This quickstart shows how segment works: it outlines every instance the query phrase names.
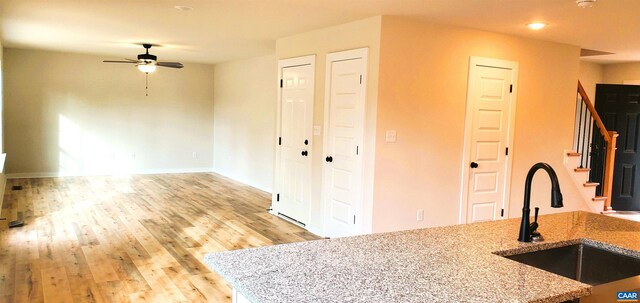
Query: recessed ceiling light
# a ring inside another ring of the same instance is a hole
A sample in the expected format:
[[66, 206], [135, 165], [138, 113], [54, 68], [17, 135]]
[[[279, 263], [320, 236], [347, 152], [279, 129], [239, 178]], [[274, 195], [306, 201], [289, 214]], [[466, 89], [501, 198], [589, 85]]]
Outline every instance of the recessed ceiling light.
[[582, 8], [588, 8], [593, 6], [596, 1], [597, 0], [576, 0], [577, 5]]
[[190, 11], [194, 9], [193, 7], [189, 6], [174, 6], [175, 9], [182, 11]]
[[537, 22], [533, 23], [529, 23], [527, 26], [532, 30], [539, 30], [545, 27], [547, 25], [544, 23]]

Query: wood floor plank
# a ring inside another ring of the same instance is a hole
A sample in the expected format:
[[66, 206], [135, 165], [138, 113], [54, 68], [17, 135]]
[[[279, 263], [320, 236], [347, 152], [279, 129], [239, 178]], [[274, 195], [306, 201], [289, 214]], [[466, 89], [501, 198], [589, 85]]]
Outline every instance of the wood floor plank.
[[102, 295], [106, 302], [113, 303], [126, 303], [131, 302], [129, 295], [124, 291], [124, 287], [122, 286], [122, 282], [118, 281], [110, 281], [106, 282], [98, 283], [98, 287], [100, 290], [101, 295]]
[[80, 302], [85, 303], [99, 303], [106, 302], [96, 282], [92, 280], [81, 279], [77, 277], [70, 277], [69, 280], [70, 287], [72, 294], [73, 302], [78, 303]]
[[[212, 252], [317, 239], [315, 235], [268, 213], [271, 198], [269, 194], [214, 174], [190, 174], [76, 177], [8, 180], [0, 216], [15, 220], [18, 212], [22, 212], [26, 223], [23, 227], [8, 229], [6, 221], [0, 221], [0, 302], [231, 302], [231, 287], [203, 264], [204, 254]], [[22, 190], [16, 191], [10, 190], [12, 185], [22, 185]]]
[[110, 254], [113, 266], [119, 278], [122, 282], [128, 293], [142, 292], [151, 290], [151, 288], [137, 268], [130, 256], [125, 251], [117, 251]]
[[26, 263], [30, 263], [31, 261], [39, 259], [38, 234], [36, 230], [32, 229], [24, 229], [24, 231], [15, 233], [19, 235], [19, 251], [16, 256], [16, 262], [22, 264]]
[[181, 245], [175, 235], [168, 230], [163, 226], [154, 222], [153, 220], [143, 220], [143, 224], [151, 233], [173, 257], [173, 258], [192, 274], [202, 274], [210, 272], [205, 265], [203, 265], [200, 261], [196, 259], [187, 251], [185, 246]]
[[53, 267], [43, 268], [41, 273], [43, 284], [44, 302], [59, 303], [73, 302], [71, 291], [66, 272], [64, 266], [57, 266]]
[[16, 256], [15, 249], [13, 244], [7, 240], [3, 241], [3, 245], [0, 249], [0, 260], [7, 260], [7, 263], [0, 266], [0, 296], [13, 296], [15, 287], [16, 265]]
[[106, 302], [102, 295], [92, 273], [81, 246], [76, 245], [70, 253], [73, 257], [75, 261], [65, 263], [65, 267], [67, 274], [72, 295], [74, 302]]
[[18, 270], [16, 273], [16, 280], [14, 296], [15, 302], [44, 302], [44, 297], [41, 272], [38, 259], [26, 264], [18, 264]]
[[188, 272], [184, 269], [180, 267], [166, 267], [168, 268], [163, 268], [163, 270], [167, 276], [176, 286], [180, 291], [186, 298], [188, 302], [208, 302], [207, 298], [203, 292], [190, 282], [189, 278], [190, 276]]
[[95, 245], [93, 246], [83, 246], [82, 250], [87, 261], [87, 263], [95, 281], [99, 283], [101, 282], [116, 281], [120, 280], [118, 276], [113, 268], [109, 259], [103, 250], [101, 245]]
[[176, 301], [186, 301], [186, 297], [182, 294], [175, 284], [170, 280], [162, 269], [154, 265], [145, 264], [147, 265], [138, 265], [139, 270], [151, 287], [153, 291], [151, 292], [141, 292], [145, 295], [137, 298], [138, 300], [142, 299], [154, 301], [163, 297], [167, 301], [175, 302]]
[[194, 287], [201, 293], [204, 295], [208, 302], [228, 302], [231, 298], [230, 294], [232, 289], [230, 285], [226, 282], [218, 275], [214, 273], [209, 274], [201, 275], [193, 275], [188, 277], [190, 284]]
[[144, 228], [140, 221], [130, 219], [130, 218], [125, 217], [120, 219], [124, 222], [126, 222], [126, 226], [136, 239], [139, 242], [150, 257], [155, 263], [162, 267], [167, 267], [172, 266], [175, 260], [157, 240], [148, 230]]
[[96, 245], [100, 244], [95, 234], [90, 226], [84, 223], [81, 227], [78, 223], [74, 222], [72, 224], [73, 227], [79, 242], [82, 246], [92, 245]]

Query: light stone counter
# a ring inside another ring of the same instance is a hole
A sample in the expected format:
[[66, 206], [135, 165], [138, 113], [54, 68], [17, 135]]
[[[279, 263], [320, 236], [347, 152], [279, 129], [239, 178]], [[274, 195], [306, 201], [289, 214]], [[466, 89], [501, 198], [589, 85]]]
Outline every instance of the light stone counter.
[[347, 302], [387, 303], [396, 302], [560, 302], [589, 295], [591, 286], [516, 262], [500, 256], [574, 244], [583, 241], [596, 245], [600, 242], [613, 246], [619, 252], [640, 257], [640, 223], [586, 212], [569, 212], [539, 217], [540, 231], [547, 241], [541, 243], [521, 243], [517, 241], [520, 219], [479, 223], [297, 243], [208, 254], [205, 258], [206, 264], [218, 272], [243, 296], [254, 303]]

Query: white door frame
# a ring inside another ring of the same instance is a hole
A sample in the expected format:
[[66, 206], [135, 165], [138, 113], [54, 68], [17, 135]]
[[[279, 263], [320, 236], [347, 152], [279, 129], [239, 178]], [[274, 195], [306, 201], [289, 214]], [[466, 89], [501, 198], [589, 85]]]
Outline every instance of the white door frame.
[[[518, 62], [489, 58], [471, 56], [469, 62], [469, 67], [468, 86], [465, 118], [464, 143], [462, 162], [462, 173], [461, 182], [462, 186], [460, 202], [459, 220], [459, 224], [463, 224], [468, 222], [467, 214], [468, 210], [469, 184], [469, 177], [470, 169], [469, 165], [471, 157], [471, 146], [470, 142], [472, 129], [473, 113], [472, 93], [475, 89], [472, 79], [475, 79], [477, 72], [476, 66], [492, 67], [512, 70], [512, 92], [510, 95], [510, 104], [507, 147], [510, 151], [514, 151], [513, 142], [515, 127], [515, 119], [517, 95], [518, 67]], [[508, 218], [509, 208], [509, 201], [512, 165], [512, 158], [511, 153], [506, 158], [506, 172], [504, 178], [504, 186], [502, 206], [504, 210], [504, 215], [502, 219]]]
[[[316, 55], [309, 55], [307, 56], [283, 59], [278, 60], [278, 76], [277, 109], [275, 142], [276, 150], [275, 154], [274, 177], [273, 182], [272, 201], [270, 213], [279, 217], [278, 212], [277, 196], [281, 191], [279, 181], [280, 176], [281, 152], [279, 145], [279, 137], [281, 137], [281, 127], [282, 119], [281, 115], [282, 105], [282, 89], [280, 82], [283, 78], [282, 72], [284, 68], [305, 65], [310, 65], [314, 71], [312, 75], [314, 94], [314, 98], [313, 103], [315, 103], [315, 69]], [[308, 163], [309, 169], [309, 184], [312, 188], [312, 166], [314, 154], [312, 150], [313, 148], [313, 136], [309, 136], [309, 159]], [[309, 197], [309, 213], [307, 214], [307, 218], [311, 217], [310, 211], [311, 209], [311, 197]], [[312, 107], [311, 116], [310, 127], [313, 128], [313, 105]], [[292, 223], [300, 225], [297, 221]], [[287, 217], [283, 219], [290, 221]]]
[[331, 96], [327, 93], [331, 88], [331, 66], [332, 62], [362, 58], [365, 63], [365, 67], [362, 74], [362, 81], [363, 85], [360, 87], [364, 102], [361, 104], [362, 108], [362, 115], [361, 119], [362, 129], [362, 136], [359, 144], [361, 152], [359, 153], [360, 163], [360, 172], [362, 177], [359, 185], [361, 193], [355, 207], [357, 220], [355, 226], [357, 234], [362, 234], [364, 229], [362, 216], [364, 205], [364, 160], [363, 155], [366, 151], [364, 149], [364, 138], [366, 127], [366, 109], [367, 97], [366, 93], [367, 89], [368, 59], [368, 48], [362, 48], [349, 50], [330, 53], [326, 55], [324, 108], [323, 129], [324, 133], [323, 137], [322, 172], [321, 202], [323, 216], [322, 223], [322, 234], [326, 236], [327, 234], [326, 222], [329, 215], [329, 209], [326, 199], [326, 194], [328, 191], [328, 167], [324, 161], [324, 157], [328, 155], [329, 133], [330, 103]]

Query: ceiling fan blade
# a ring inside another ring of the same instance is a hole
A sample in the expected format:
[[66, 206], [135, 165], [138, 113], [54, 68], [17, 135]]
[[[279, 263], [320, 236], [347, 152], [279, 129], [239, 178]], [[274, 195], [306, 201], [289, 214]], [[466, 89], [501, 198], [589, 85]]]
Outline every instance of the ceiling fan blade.
[[102, 62], [109, 63], [125, 63], [134, 64], [138, 62], [136, 61], [125, 61], [109, 60], [105, 60]]
[[156, 65], [159, 66], [173, 68], [182, 68], [185, 66], [181, 63], [177, 62], [157, 62]]

